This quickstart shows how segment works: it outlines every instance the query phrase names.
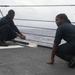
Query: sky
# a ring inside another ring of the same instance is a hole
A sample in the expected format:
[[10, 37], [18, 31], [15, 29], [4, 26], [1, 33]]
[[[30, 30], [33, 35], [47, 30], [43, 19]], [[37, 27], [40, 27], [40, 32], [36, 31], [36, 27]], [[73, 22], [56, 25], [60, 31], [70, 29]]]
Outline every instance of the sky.
[[27, 4], [25, 5], [32, 4], [74, 4], [75, 2], [75, 0], [0, 0], [0, 4]]
[[[74, 22], [75, 20], [75, 9], [74, 11], [75, 7], [73, 6], [74, 7], [70, 6], [72, 7], [68, 6], [70, 7], [65, 6], [67, 7], [0, 7], [1, 10], [4, 16], [6, 15], [9, 9], [11, 9], [15, 10], [16, 16], [15, 14], [15, 18], [27, 19], [42, 20], [55, 21], [55, 16], [60, 13], [64, 13], [68, 15], [67, 16], [71, 19], [70, 20]], [[0, 5], [66, 5], [75, 4], [75, 0], [0, 0]], [[47, 27], [53, 28], [57, 28], [56, 24], [55, 23], [43, 22], [38, 22], [34, 21], [36, 22], [32, 21], [15, 21], [15, 24], [21, 24], [29, 26], [33, 26], [40, 27], [38, 26], [42, 27], [46, 27], [49, 28]]]

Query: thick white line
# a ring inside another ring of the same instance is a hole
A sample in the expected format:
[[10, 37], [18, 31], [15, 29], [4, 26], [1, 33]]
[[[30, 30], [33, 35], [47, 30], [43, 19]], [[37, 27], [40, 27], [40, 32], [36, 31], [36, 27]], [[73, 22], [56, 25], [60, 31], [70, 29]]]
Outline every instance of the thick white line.
[[8, 46], [7, 47], [5, 46], [0, 46], [0, 49], [6, 49], [17, 48], [23, 48], [23, 46], [19, 45], [12, 45]]

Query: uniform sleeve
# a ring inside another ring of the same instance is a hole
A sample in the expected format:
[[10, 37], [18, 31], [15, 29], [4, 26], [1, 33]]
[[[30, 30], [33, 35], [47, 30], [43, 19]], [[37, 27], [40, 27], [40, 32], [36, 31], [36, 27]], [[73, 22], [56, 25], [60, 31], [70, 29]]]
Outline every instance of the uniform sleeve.
[[61, 40], [62, 40], [63, 32], [62, 28], [60, 27], [59, 26], [56, 32], [54, 43], [59, 44], [60, 44]]
[[0, 21], [0, 28], [2, 24], [1, 23], [1, 18]]
[[9, 23], [5, 17], [4, 17], [0, 19], [0, 27], [7, 24], [8, 26], [9, 24]]
[[1, 18], [0, 21], [0, 27], [4, 25], [6, 22], [7, 21], [3, 18]]
[[21, 34], [21, 33], [12, 20], [12, 23], [11, 23], [14, 30], [19, 34]]

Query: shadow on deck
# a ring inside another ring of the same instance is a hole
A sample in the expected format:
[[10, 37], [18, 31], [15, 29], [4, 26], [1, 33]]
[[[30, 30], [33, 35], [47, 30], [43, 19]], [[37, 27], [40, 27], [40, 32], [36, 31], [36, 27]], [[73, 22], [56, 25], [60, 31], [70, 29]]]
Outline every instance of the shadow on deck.
[[23, 46], [21, 47], [14, 48], [0, 49], [0, 75], [75, 75], [75, 69], [71, 69], [67, 67], [67, 62], [64, 61], [57, 57], [54, 59], [56, 60], [54, 65], [49, 65], [45, 63], [48, 61], [48, 60], [50, 56], [51, 50], [52, 49], [40, 47], [29, 47], [25, 44], [22, 44], [18, 43], [16, 44]]

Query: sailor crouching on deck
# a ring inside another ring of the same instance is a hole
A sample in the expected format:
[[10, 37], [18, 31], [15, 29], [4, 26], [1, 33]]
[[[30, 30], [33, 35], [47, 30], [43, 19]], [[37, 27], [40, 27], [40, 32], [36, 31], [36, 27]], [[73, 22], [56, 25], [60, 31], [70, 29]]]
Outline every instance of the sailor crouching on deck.
[[15, 14], [14, 10], [9, 10], [7, 15], [5, 17], [1, 18], [0, 23], [0, 46], [9, 46], [4, 42], [7, 41], [11, 40], [17, 37], [20, 37], [22, 39], [26, 39], [26, 38], [19, 30], [16, 26], [13, 21]]
[[[56, 55], [64, 60], [68, 61], [69, 63], [68, 62], [68, 67], [73, 68], [75, 67], [75, 26], [71, 24], [71, 23], [67, 16], [65, 15], [67, 14], [58, 14], [56, 17], [56, 23], [58, 27], [56, 33], [53, 47], [51, 56], [49, 62], [46, 63], [51, 64], [55, 63], [54, 62], [55, 55]], [[63, 39], [67, 42], [66, 43], [59, 45], [62, 39]]]

